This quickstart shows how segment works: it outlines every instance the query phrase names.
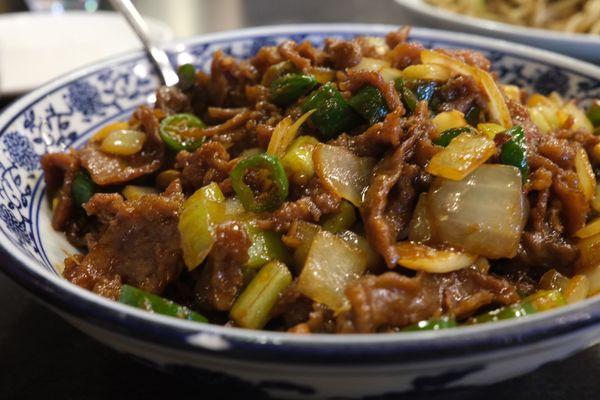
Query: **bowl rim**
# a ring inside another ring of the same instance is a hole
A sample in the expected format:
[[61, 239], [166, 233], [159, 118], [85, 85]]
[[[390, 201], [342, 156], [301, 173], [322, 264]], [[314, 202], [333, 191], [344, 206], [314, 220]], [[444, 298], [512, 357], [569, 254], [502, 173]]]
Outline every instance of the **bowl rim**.
[[442, 21], [448, 21], [464, 27], [476, 28], [487, 33], [501, 33], [509, 35], [514, 38], [522, 36], [526, 36], [541, 40], [561, 42], [564, 44], [573, 44], [600, 45], [600, 35], [566, 32], [548, 29], [528, 27], [457, 13], [438, 7], [426, 3], [422, 0], [394, 0], [398, 5], [412, 10], [435, 20]]
[[[153, 314], [106, 299], [85, 290], [41, 268], [4, 235], [0, 233], [0, 268], [19, 284], [53, 307], [67, 312], [100, 327], [145, 341], [173, 348], [202, 353], [208, 353], [235, 359], [281, 362], [340, 364], [357, 361], [363, 364], [401, 363], [464, 356], [501, 350], [513, 346], [523, 346], [577, 331], [593, 330], [596, 340], [600, 340], [600, 296], [520, 320], [512, 320], [474, 327], [461, 327], [446, 331], [357, 335], [338, 335], [316, 334], [304, 336], [278, 332], [257, 331], [197, 323]], [[417, 40], [451, 41], [453, 45], [501, 51], [522, 58], [551, 64], [600, 80], [600, 68], [572, 58], [541, 50], [500, 40], [453, 32], [418, 28], [413, 30], [412, 37]], [[165, 47], [173, 49], [220, 40], [231, 40], [301, 33], [333, 35], [337, 33], [380, 34], [398, 28], [398, 26], [370, 24], [299, 24], [243, 29], [198, 36], [173, 42]], [[28, 105], [37, 101], [63, 85], [107, 67], [144, 58], [142, 51], [136, 51], [97, 62], [65, 75], [16, 100], [0, 114], [0, 133]]]

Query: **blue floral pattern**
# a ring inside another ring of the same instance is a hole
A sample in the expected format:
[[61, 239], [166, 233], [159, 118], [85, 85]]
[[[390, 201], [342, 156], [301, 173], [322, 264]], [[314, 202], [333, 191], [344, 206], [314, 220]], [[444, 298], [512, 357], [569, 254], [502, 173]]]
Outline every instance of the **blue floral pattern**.
[[[40, 156], [50, 151], [61, 151], [71, 146], [79, 146], [100, 126], [114, 120], [127, 118], [134, 108], [151, 100], [158, 83], [150, 63], [141, 54], [90, 72], [53, 89], [26, 105], [9, 121], [0, 127], [0, 229], [13, 243], [38, 260], [50, 270], [54, 270], [43, 249], [38, 228], [39, 209], [47, 206], [39, 162]], [[561, 70], [553, 66], [507, 53], [481, 49], [494, 63], [493, 68], [503, 82], [520, 85], [543, 93], [557, 91], [563, 95], [582, 99], [600, 97], [600, 81], [572, 71]], [[172, 61], [192, 59], [195, 66], [209, 72], [212, 54], [217, 50], [242, 59], [253, 55], [264, 45], [276, 45], [284, 40], [309, 41], [316, 45], [321, 45], [325, 37], [349, 38], [354, 35], [347, 32], [321, 33], [297, 32], [230, 38], [207, 42], [200, 40], [168, 54]], [[450, 41], [437, 41], [417, 34], [414, 38], [429, 47], [464, 47]], [[367, 30], [358, 33], [365, 34], [374, 33]]]

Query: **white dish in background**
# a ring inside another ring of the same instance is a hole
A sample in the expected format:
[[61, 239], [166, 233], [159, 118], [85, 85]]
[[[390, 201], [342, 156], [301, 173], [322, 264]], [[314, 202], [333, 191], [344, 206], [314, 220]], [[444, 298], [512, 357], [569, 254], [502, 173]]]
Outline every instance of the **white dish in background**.
[[[14, 96], [31, 90], [54, 78], [84, 65], [127, 51], [141, 48], [141, 44], [131, 29], [119, 14], [112, 12], [100, 12], [90, 13], [75, 11], [57, 15], [42, 13], [13, 13], [0, 16], [0, 96]], [[147, 18], [152, 38], [160, 43], [171, 40], [173, 35], [167, 24]]]
[[550, 50], [556, 52], [600, 64], [600, 35], [573, 33], [519, 26], [452, 12], [428, 4], [423, 0], [395, 0], [407, 13], [409, 20], [414, 21], [414, 25], [426, 26], [439, 29], [458, 30], [495, 38], [500, 38]]

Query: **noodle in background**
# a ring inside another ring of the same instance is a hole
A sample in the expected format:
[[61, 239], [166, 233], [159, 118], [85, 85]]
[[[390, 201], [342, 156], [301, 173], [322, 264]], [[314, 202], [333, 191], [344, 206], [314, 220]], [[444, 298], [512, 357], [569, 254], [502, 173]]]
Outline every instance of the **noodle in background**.
[[452, 11], [472, 16], [485, 18], [512, 24], [577, 33], [600, 34], [600, 0], [461, 0], [424, 0], [428, 3]]

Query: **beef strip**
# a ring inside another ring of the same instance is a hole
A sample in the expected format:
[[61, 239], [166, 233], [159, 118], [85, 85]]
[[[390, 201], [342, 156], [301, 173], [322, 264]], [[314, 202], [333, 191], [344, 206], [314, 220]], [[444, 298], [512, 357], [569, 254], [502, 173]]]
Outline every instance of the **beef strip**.
[[361, 49], [358, 44], [352, 41], [348, 41], [328, 38], [325, 41], [324, 51], [335, 69], [343, 69], [350, 68], [360, 63], [362, 56]]
[[76, 153], [71, 152], [67, 153], [53, 153], [45, 154], [41, 159], [41, 165], [44, 172], [44, 178], [47, 186], [48, 192], [52, 194], [57, 201], [53, 208], [52, 223], [52, 227], [56, 230], [62, 231], [66, 229], [68, 223], [72, 220], [74, 212], [74, 206], [72, 196], [72, 184], [79, 170], [80, 166]]
[[443, 85], [439, 89], [436, 94], [439, 101], [438, 112], [457, 110], [465, 113], [474, 105], [485, 111], [487, 107], [487, 97], [482, 91], [477, 83], [471, 77], [460, 75], [451, 78]]
[[359, 71], [351, 70], [348, 73], [349, 85], [348, 90], [354, 92], [359, 88], [367, 84], [371, 85], [377, 88], [382, 94], [390, 111], [394, 111], [399, 109], [403, 110], [403, 106], [398, 93], [395, 88], [394, 81], [386, 82], [380, 74], [372, 71], [358, 70]]
[[318, 178], [313, 178], [307, 187], [305, 195], [294, 201], [288, 201], [282, 204], [279, 209], [271, 213], [266, 214], [262, 219], [258, 221], [258, 226], [262, 229], [280, 232], [287, 232], [294, 221], [302, 220], [312, 222], [318, 222], [321, 217], [338, 211], [341, 203], [341, 198], [331, 192], [322, 184]]
[[199, 306], [204, 309], [220, 311], [229, 311], [244, 283], [242, 267], [248, 259], [248, 252], [251, 242], [243, 226], [236, 222], [227, 222], [216, 227], [215, 234], [216, 239], [206, 264], [203, 268], [201, 275], [195, 286], [196, 299]]
[[278, 50], [280, 54], [284, 59], [289, 61], [293, 63], [298, 70], [305, 70], [311, 66], [311, 59], [304, 57], [298, 53], [298, 46], [296, 42], [289, 40], [285, 40], [278, 46]]
[[220, 50], [217, 50], [213, 56], [211, 67], [211, 78], [208, 84], [209, 103], [213, 106], [222, 107], [226, 106], [231, 107], [237, 107], [246, 105], [245, 89], [246, 85], [256, 84], [258, 80], [258, 72], [250, 62], [237, 60], [233, 57], [227, 56]]
[[413, 154], [415, 146], [421, 137], [426, 136], [432, 128], [428, 118], [428, 111], [425, 103], [421, 102], [411, 117], [405, 130], [404, 141], [378, 163], [375, 167], [370, 185], [365, 194], [363, 203], [360, 210], [368, 240], [371, 244], [384, 258], [389, 268], [395, 267], [398, 257], [396, 253], [395, 244], [410, 220], [400, 220], [400, 215], [407, 215], [406, 212], [399, 213], [398, 205], [406, 203], [394, 201], [390, 196], [395, 186], [406, 171], [405, 166]]
[[92, 179], [97, 185], [114, 185], [126, 183], [134, 179], [156, 172], [163, 164], [165, 156], [165, 146], [159, 135], [159, 122], [152, 110], [146, 107], [139, 107], [134, 116], [141, 122], [146, 136], [146, 140], [140, 152], [129, 156], [123, 156], [106, 153], [101, 150], [99, 142], [92, 140], [78, 153], [82, 166], [89, 172]]
[[186, 151], [182, 151], [177, 154], [175, 167], [181, 171], [181, 180], [184, 191], [188, 193], [192, 192], [212, 182], [216, 182], [220, 184], [225, 180], [229, 178], [229, 175], [235, 164], [230, 158], [229, 154], [220, 142], [207, 142], [192, 153]]
[[191, 112], [192, 110], [190, 100], [186, 94], [181, 91], [182, 90], [175, 86], [162, 86], [158, 88], [156, 95], [157, 97], [155, 106], [169, 115], [186, 112]]
[[443, 274], [430, 274], [421, 272], [412, 278], [393, 272], [387, 272], [379, 276], [367, 275], [352, 283], [345, 290], [351, 305], [351, 310], [340, 315], [337, 319], [337, 333], [372, 333], [392, 330], [445, 314], [449, 314], [461, 319], [470, 316], [482, 307], [492, 304], [510, 304], [518, 301], [519, 297], [514, 286], [505, 280], [482, 272], [472, 268], [467, 268], [459, 271]]
[[174, 182], [164, 195], [145, 195], [138, 200], [126, 201], [117, 193], [99, 193], [93, 196], [85, 206], [87, 213], [98, 217], [105, 227], [99, 238], [87, 255], [68, 258], [65, 264], [64, 277], [68, 280], [87, 289], [108, 297], [116, 299], [119, 294], [120, 282], [133, 285], [147, 291], [160, 294], [166, 286], [177, 278], [182, 266], [180, 238], [178, 227], [179, 216], [184, 198]]

